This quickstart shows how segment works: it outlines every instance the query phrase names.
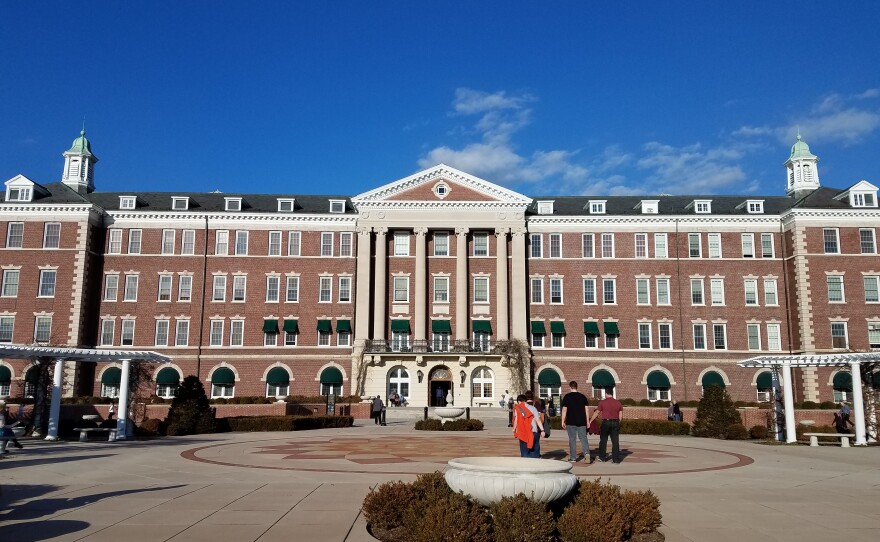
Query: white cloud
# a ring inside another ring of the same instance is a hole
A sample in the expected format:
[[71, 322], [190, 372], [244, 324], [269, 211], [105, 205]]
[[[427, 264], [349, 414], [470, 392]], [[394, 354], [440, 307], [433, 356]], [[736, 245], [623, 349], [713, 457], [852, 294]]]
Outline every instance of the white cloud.
[[681, 147], [676, 147], [656, 142], [649, 142], [644, 145], [645, 156], [637, 161], [638, 168], [652, 171], [645, 180], [652, 193], [674, 193], [705, 194], [731, 191], [731, 187], [740, 187], [746, 178], [745, 172], [735, 162], [742, 158], [742, 152], [734, 148], [724, 147], [705, 149], [699, 143]]
[[864, 92], [854, 95], [853, 94], [853, 98], [858, 99], [868, 99], [880, 97], [880, 89], [876, 88], [872, 88], [864, 91]]
[[488, 111], [507, 109], [519, 109], [523, 108], [525, 104], [535, 99], [526, 93], [519, 96], [508, 96], [505, 91], [500, 91], [490, 94], [485, 92], [467, 88], [458, 88], [455, 92], [455, 98], [453, 102], [453, 109], [458, 113], [466, 115], [478, 114]]

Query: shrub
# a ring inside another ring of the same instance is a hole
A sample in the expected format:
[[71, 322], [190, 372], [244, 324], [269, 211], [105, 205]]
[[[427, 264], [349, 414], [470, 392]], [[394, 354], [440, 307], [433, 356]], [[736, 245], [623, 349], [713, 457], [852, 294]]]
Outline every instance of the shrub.
[[450, 541], [471, 542], [491, 542], [492, 538], [490, 518], [486, 509], [463, 494], [450, 492], [435, 499], [419, 500], [419, 506], [409, 506], [405, 515], [405, 522], [413, 539], [422, 542], [446, 542]]
[[553, 542], [556, 528], [555, 523], [545, 504], [528, 498], [521, 493], [513, 497], [506, 497], [491, 506], [489, 512], [493, 522], [494, 532], [494, 541], [499, 542]]
[[664, 420], [636, 419], [622, 419], [620, 423], [620, 433], [625, 434], [660, 435], [690, 435], [691, 426], [687, 423]]
[[[286, 401], [290, 403], [319, 403], [323, 404], [327, 402], [327, 396], [317, 395], [313, 396], [295, 395], [290, 395], [285, 398]], [[340, 396], [336, 398], [336, 404], [349, 403], [358, 403], [362, 402], [362, 398], [357, 395], [350, 395], [348, 396]]]
[[836, 410], [837, 408], [837, 404], [831, 401], [824, 401], [819, 404], [819, 408], [821, 409], [832, 410]]
[[634, 399], [628, 398], [627, 399], [623, 399], [620, 401], [622, 405], [627, 406], [636, 406], [638, 402]]
[[167, 426], [167, 434], [172, 436], [215, 432], [216, 428], [215, 410], [211, 408], [203, 386], [198, 377], [190, 375], [185, 378], [178, 387], [166, 418]]
[[811, 401], [804, 401], [801, 405], [801, 409], [810, 410], [817, 409], [819, 406], [819, 404], [815, 402]]
[[230, 417], [219, 420], [223, 430], [235, 432], [292, 431], [344, 427], [351, 427], [353, 423], [353, 418], [349, 416], [243, 416], [241, 417]]
[[655, 532], [659, 528], [662, 523], [662, 516], [659, 510], [660, 502], [656, 495], [649, 490], [645, 491], [624, 491], [622, 496], [623, 508], [627, 511], [631, 525], [630, 531], [631, 536]]
[[557, 523], [557, 527], [561, 540], [565, 542], [619, 542], [625, 540], [631, 532], [632, 526], [628, 511], [624, 510], [619, 485], [603, 484], [598, 479], [594, 481], [581, 481], [579, 494], [571, 505], [564, 510]]
[[725, 389], [717, 385], [713, 384], [704, 389], [704, 394], [697, 408], [696, 420], [693, 426], [693, 432], [695, 436], [712, 438], [725, 439], [729, 428], [735, 424], [741, 424], [741, 417], [730, 398]]
[[152, 418], [143, 421], [139, 426], [135, 426], [135, 433], [137, 436], [150, 437], [160, 436], [162, 434], [163, 424], [161, 420]]
[[[647, 407], [651, 407], [655, 406], [654, 402], [651, 401], [647, 399], [642, 399], [638, 402], [638, 406]], [[655, 405], [658, 406], [663, 406], [661, 405]]]
[[440, 420], [432, 418], [425, 419], [416, 421], [415, 426], [415, 430], [434, 431], [443, 431], [442, 423]]
[[[418, 497], [413, 485], [399, 481], [382, 484], [368, 494], [364, 500], [362, 508], [365, 516], [376, 535], [381, 535], [383, 531], [389, 531], [390, 536], [400, 536], [395, 532], [404, 527], [404, 517], [408, 508]], [[386, 539], [382, 535], [379, 539]]]
[[740, 423], [736, 423], [738, 424], [733, 424], [727, 428], [726, 435], [726, 440], [745, 440], [749, 438], [749, 433], [745, 426]]
[[749, 436], [753, 439], [767, 439], [769, 436], [769, 432], [768, 428], [764, 425], [755, 425], [749, 429]]
[[448, 421], [444, 423], [440, 420], [432, 418], [425, 420], [418, 420], [415, 424], [415, 429], [426, 431], [483, 431], [484, 425], [482, 421], [475, 419], [457, 419]]

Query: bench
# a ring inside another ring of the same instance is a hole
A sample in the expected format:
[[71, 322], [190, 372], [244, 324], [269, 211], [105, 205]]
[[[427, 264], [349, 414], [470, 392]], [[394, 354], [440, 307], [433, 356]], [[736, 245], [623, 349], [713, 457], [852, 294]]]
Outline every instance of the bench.
[[117, 429], [113, 428], [74, 428], [74, 431], [79, 431], [79, 442], [88, 442], [88, 433], [108, 433], [108, 441], [111, 442], [116, 440]]
[[483, 406], [488, 407], [492, 407], [498, 405], [497, 401], [490, 400], [486, 401], [487, 400], [484, 400], [480, 401], [474, 401], [474, 406], [477, 407]]
[[853, 434], [831, 433], [804, 433], [804, 436], [808, 436], [810, 439], [810, 446], [819, 446], [818, 438], [823, 437], [830, 437], [839, 438], [841, 441], [841, 447], [850, 447], [850, 438], [854, 438], [856, 436]]

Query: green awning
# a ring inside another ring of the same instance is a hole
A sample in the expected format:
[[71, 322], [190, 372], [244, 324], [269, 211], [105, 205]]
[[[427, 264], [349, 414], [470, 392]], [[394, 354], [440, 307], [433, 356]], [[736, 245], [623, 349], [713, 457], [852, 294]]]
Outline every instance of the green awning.
[[710, 371], [705, 373], [702, 379], [702, 386], [705, 388], [711, 385], [719, 385], [722, 389], [726, 387], [722, 376], [718, 373], [714, 371]]
[[156, 377], [156, 383], [160, 385], [170, 385], [175, 386], [179, 385], [180, 381], [180, 376], [176, 369], [169, 367], [165, 367], [160, 370]]
[[472, 320], [472, 328], [474, 332], [487, 333], [492, 333], [491, 326], [491, 321], [487, 320]]
[[545, 326], [543, 321], [531, 321], [531, 334], [546, 334]]
[[667, 376], [664, 372], [660, 371], [652, 371], [647, 378], [647, 386], [651, 388], [670, 388], [670, 384], [669, 380]]
[[320, 318], [317, 322], [317, 331], [322, 332], [332, 333], [332, 324], [330, 320], [320, 320]]
[[37, 383], [39, 379], [39, 375], [40, 371], [38, 366], [33, 366], [26, 372], [25, 377], [25, 382], [33, 384]]
[[618, 324], [617, 322], [610, 322], [606, 321], [604, 324], [604, 333], [607, 335], [620, 335]]
[[328, 367], [321, 372], [320, 379], [320, 384], [332, 384], [337, 385], [343, 383], [343, 378], [342, 374], [340, 370], [334, 367]]
[[852, 391], [852, 377], [850, 373], [842, 371], [836, 373], [833, 379], [833, 387], [835, 390], [848, 391]]
[[555, 370], [549, 369], [545, 369], [540, 372], [538, 376], [538, 381], [539, 385], [544, 386], [553, 387], [557, 387], [561, 386], [561, 379], [559, 375]]
[[102, 384], [110, 385], [115, 386], [119, 386], [121, 382], [121, 369], [117, 367], [111, 367], [104, 372], [101, 379]]
[[409, 320], [391, 320], [391, 331], [394, 332], [406, 333], [410, 333], [410, 325]]
[[228, 385], [234, 385], [235, 381], [235, 377], [234, 372], [230, 369], [226, 367], [221, 367], [214, 371], [211, 377], [211, 384]]
[[614, 379], [612, 375], [609, 371], [602, 369], [596, 371], [593, 375], [591, 384], [595, 388], [603, 388], [614, 387], [615, 383]]
[[432, 320], [432, 333], [451, 333], [451, 324], [450, 320]]
[[550, 321], [551, 334], [564, 334], [566, 333], [564, 325], [564, 322], [560, 321]]
[[762, 371], [758, 376], [756, 382], [756, 387], [760, 389], [769, 389], [773, 387], [772, 382], [772, 373], [769, 371]]
[[600, 333], [599, 329], [598, 322], [592, 321], [584, 322], [584, 333], [588, 335], [599, 335]]
[[338, 333], [342, 332], [351, 333], [351, 325], [350, 320], [337, 320], [337, 324], [336, 329]]
[[274, 386], [289, 386], [289, 374], [284, 368], [280, 367], [273, 367], [268, 373], [266, 378], [267, 384]]
[[0, 366], [0, 383], [11, 383], [11, 372], [9, 368], [5, 366]]
[[265, 333], [278, 333], [278, 319], [264, 319], [263, 332]]
[[298, 320], [294, 319], [288, 319], [284, 320], [283, 331], [289, 333], [298, 333]]

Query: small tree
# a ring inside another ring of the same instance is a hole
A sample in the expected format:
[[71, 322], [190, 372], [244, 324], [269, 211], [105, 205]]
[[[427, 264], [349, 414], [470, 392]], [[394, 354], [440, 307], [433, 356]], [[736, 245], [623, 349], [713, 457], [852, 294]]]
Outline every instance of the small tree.
[[693, 432], [695, 436], [724, 439], [728, 437], [729, 428], [736, 424], [741, 424], [741, 417], [726, 390], [717, 384], [713, 384], [704, 389], [704, 394], [697, 407], [696, 419], [693, 426]]
[[184, 435], [215, 432], [216, 428], [216, 412], [210, 405], [203, 386], [198, 377], [190, 375], [183, 380], [177, 389], [166, 420], [168, 435]]

